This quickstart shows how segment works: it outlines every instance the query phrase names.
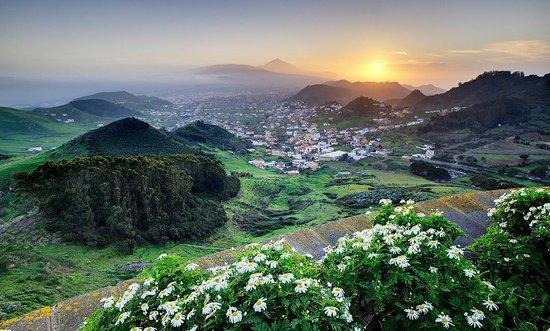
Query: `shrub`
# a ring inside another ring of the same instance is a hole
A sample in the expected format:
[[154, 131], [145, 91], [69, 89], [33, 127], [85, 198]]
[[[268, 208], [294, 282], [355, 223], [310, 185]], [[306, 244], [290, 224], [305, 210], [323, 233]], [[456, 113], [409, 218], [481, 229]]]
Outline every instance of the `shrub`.
[[458, 227], [439, 214], [427, 215], [413, 213], [411, 204], [394, 208], [390, 206], [391, 200], [382, 200], [383, 206], [374, 220], [375, 224], [372, 228], [356, 233], [352, 236], [340, 238], [337, 245], [329, 248], [323, 264], [326, 270], [328, 278], [337, 286], [344, 288], [352, 300], [352, 313], [365, 321], [368, 327], [392, 330], [404, 327], [412, 329], [428, 329], [447, 328], [453, 326], [463, 329], [469, 326], [478, 327], [482, 325], [497, 328], [500, 322], [499, 316], [492, 313], [498, 308], [492, 300], [490, 285], [483, 282], [478, 272], [471, 262], [463, 258], [463, 250], [452, 244], [462, 232]]
[[451, 176], [447, 170], [443, 168], [435, 166], [427, 162], [423, 161], [413, 161], [410, 165], [410, 171], [414, 174], [431, 180], [440, 181], [449, 181], [451, 178]]
[[112, 297], [102, 299], [104, 308], [93, 314], [85, 323], [81, 330], [169, 330], [178, 328], [194, 330], [241, 330], [245, 329], [264, 330], [341, 330], [353, 325], [353, 318], [348, 311], [349, 302], [342, 289], [324, 285], [320, 278], [322, 269], [309, 257], [302, 256], [284, 246], [282, 241], [262, 245], [253, 245], [233, 264], [202, 271], [194, 263], [184, 265], [179, 257], [162, 255], [157, 265], [147, 272], [142, 281], [132, 284], [119, 300]]
[[550, 314], [550, 295], [548, 291], [550, 284], [548, 271], [550, 242], [550, 189], [522, 189], [502, 196], [496, 200], [496, 206], [488, 212], [491, 222], [486, 234], [477, 239], [470, 248], [474, 254], [478, 268], [485, 273], [497, 284], [497, 295], [502, 303], [505, 325], [512, 328], [535, 329], [548, 329], [550, 325], [548, 318]]
[[510, 188], [517, 187], [517, 184], [510, 182], [498, 179], [493, 178], [486, 175], [481, 175], [475, 174], [471, 175], [469, 179], [471, 184], [482, 189], [487, 190], [492, 190]]

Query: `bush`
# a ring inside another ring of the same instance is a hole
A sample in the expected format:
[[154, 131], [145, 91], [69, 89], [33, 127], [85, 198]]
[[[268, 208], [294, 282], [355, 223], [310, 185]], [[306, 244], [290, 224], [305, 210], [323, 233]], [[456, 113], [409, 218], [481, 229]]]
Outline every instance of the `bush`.
[[505, 325], [510, 328], [529, 329], [548, 329], [550, 325], [548, 318], [550, 314], [550, 295], [548, 291], [550, 284], [548, 271], [550, 242], [550, 189], [522, 189], [505, 195], [497, 199], [495, 208], [490, 210], [491, 223], [486, 234], [477, 239], [470, 248], [475, 255], [476, 264], [480, 270], [486, 273], [497, 285], [497, 295], [503, 309]]
[[452, 178], [449, 173], [446, 169], [439, 167], [433, 165], [427, 162], [423, 161], [412, 161], [410, 165], [410, 172], [414, 174], [431, 180], [440, 181], [448, 181]]
[[469, 179], [471, 184], [482, 189], [487, 190], [492, 190], [510, 188], [517, 187], [517, 184], [483, 175], [473, 174], [475, 175], [471, 175]]
[[170, 240], [177, 241], [205, 237], [226, 222], [227, 218], [220, 201], [236, 195], [240, 187], [239, 180], [234, 177], [227, 177], [223, 168], [218, 162], [204, 157], [183, 155], [167, 157], [163, 156], [126, 158], [102, 157], [79, 158], [57, 162], [48, 161], [29, 174], [16, 174], [18, 192], [35, 200], [48, 217], [46, 224], [49, 230], [61, 233], [65, 239], [93, 246], [104, 246], [115, 242], [123, 252], [131, 252], [137, 244], [145, 242], [162, 243]]
[[413, 213], [411, 204], [394, 208], [389, 205], [389, 200], [383, 200], [383, 205], [373, 228], [340, 239], [337, 245], [326, 248], [327, 254], [319, 263], [288, 248], [280, 241], [262, 245], [252, 245], [231, 265], [209, 269], [208, 273], [202, 272], [193, 264], [186, 265], [179, 256], [162, 256], [155, 266], [144, 273], [143, 280], [131, 286], [121, 298], [103, 298], [104, 308], [93, 314], [84, 325], [83, 330], [127, 330], [133, 327], [153, 327], [161, 331], [175, 328], [215, 330], [318, 330], [385, 329], [439, 329], [454, 326], [459, 329], [482, 327], [499, 328], [501, 321], [491, 284], [483, 281], [475, 267], [463, 257], [462, 249], [451, 244], [462, 232], [458, 227], [439, 214], [427, 216]]
[[169, 330], [179, 328], [189, 330], [335, 330], [350, 329], [354, 319], [348, 311], [349, 302], [342, 289], [325, 285], [320, 278], [322, 269], [309, 257], [299, 255], [278, 241], [261, 246], [253, 244], [234, 264], [202, 271], [194, 263], [184, 265], [179, 257], [161, 255], [159, 263], [145, 274], [146, 278], [129, 286], [128, 290], [117, 300], [112, 297], [102, 299], [104, 309], [93, 314], [85, 323], [81, 330]]
[[463, 258], [463, 250], [452, 244], [462, 232], [459, 227], [439, 214], [429, 216], [413, 213], [411, 204], [395, 208], [390, 206], [391, 200], [382, 200], [383, 205], [375, 220], [375, 227], [356, 233], [350, 237], [342, 237], [335, 247], [328, 248], [326, 257], [323, 264], [326, 270], [327, 276], [335, 285], [345, 289], [352, 299], [352, 313], [366, 322], [367, 327], [391, 330], [400, 328], [417, 329], [439, 329], [454, 326], [460, 329], [484, 325], [496, 329], [500, 323], [499, 316], [492, 313], [498, 308], [492, 300], [490, 285], [483, 282], [479, 273], [470, 261]]

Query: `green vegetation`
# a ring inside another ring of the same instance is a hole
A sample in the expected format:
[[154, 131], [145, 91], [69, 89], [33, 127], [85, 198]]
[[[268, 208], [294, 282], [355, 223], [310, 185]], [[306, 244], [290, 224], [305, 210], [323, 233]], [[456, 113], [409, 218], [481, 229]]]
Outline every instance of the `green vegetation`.
[[457, 225], [437, 214], [427, 216], [414, 213], [410, 204], [394, 208], [383, 201], [384, 205], [376, 218], [374, 227], [340, 239], [335, 246], [326, 248], [327, 256], [317, 265], [310, 256], [302, 256], [280, 241], [251, 246], [237, 257], [237, 262], [203, 271], [196, 264], [187, 262], [177, 256], [163, 256], [120, 296], [101, 298], [102, 307], [86, 320], [83, 330], [126, 330], [134, 327], [162, 329], [185, 328], [207, 330], [229, 329], [234, 330], [352, 330], [357, 327], [390, 330], [397, 328], [416, 329], [434, 329], [454, 327], [461, 329], [486, 326], [498, 330], [502, 322], [490, 283], [485, 282], [471, 262], [463, 257], [465, 251], [452, 244], [461, 232]]
[[125, 91], [118, 91], [116, 92], [102, 92], [87, 96], [81, 97], [75, 100], [84, 100], [95, 99], [104, 100], [116, 104], [121, 105], [125, 107], [133, 110], [142, 111], [146, 111], [162, 109], [162, 107], [171, 106], [172, 104], [165, 100], [156, 97], [140, 95], [134, 95]]
[[550, 314], [550, 276], [548, 268], [550, 261], [548, 250], [550, 246], [550, 191], [546, 189], [521, 189], [510, 194], [504, 195], [496, 201], [496, 207], [490, 210], [491, 222], [486, 234], [477, 239], [471, 246], [471, 250], [475, 255], [477, 265], [480, 271], [488, 275], [497, 287], [498, 300], [503, 311], [504, 320], [506, 327], [523, 330], [546, 330], [550, 325], [548, 318]]
[[42, 147], [44, 150], [59, 146], [64, 142], [75, 137], [80, 134], [89, 130], [91, 126], [83, 125], [72, 123], [62, 123], [35, 113], [11, 108], [0, 107], [0, 153], [17, 154], [26, 153], [28, 148], [37, 147]]
[[521, 99], [508, 97], [493, 100], [472, 106], [457, 112], [450, 113], [444, 116], [434, 117], [430, 119], [428, 123], [420, 127], [420, 132], [424, 133], [451, 130], [460, 130], [468, 128], [477, 132], [483, 132], [487, 130], [503, 124], [516, 124], [526, 122], [530, 119], [531, 111], [527, 103]]
[[173, 154], [194, 152], [194, 149], [179, 142], [172, 137], [167, 133], [154, 128], [147, 123], [134, 118], [124, 118], [97, 129], [90, 131], [79, 137], [65, 144], [63, 148], [75, 155], [110, 155], [119, 156], [136, 155], [159, 154]]
[[230, 198], [239, 191], [238, 178], [228, 178], [221, 164], [208, 158], [185, 155], [169, 157], [114, 158], [106, 157], [78, 158], [56, 162], [47, 161], [31, 173], [17, 175], [17, 190], [36, 201], [40, 209], [47, 217], [46, 225], [49, 230], [61, 233], [64, 239], [94, 246], [103, 246], [116, 243], [124, 252], [131, 252], [136, 245], [144, 242], [159, 243], [204, 238], [226, 222], [226, 215], [218, 201]]
[[433, 164], [423, 161], [412, 161], [410, 165], [410, 171], [414, 174], [431, 180], [442, 181], [448, 181], [452, 178], [449, 173], [446, 169], [432, 165]]
[[71, 119], [79, 123], [84, 123], [88, 122], [93, 123], [99, 123], [106, 120], [118, 119], [129, 116], [134, 116], [138, 114], [136, 111], [104, 100], [96, 99], [90, 99], [86, 100], [76, 100], [64, 105], [48, 108], [38, 108], [31, 111], [34, 113], [56, 118], [64, 121], [68, 119]]
[[234, 135], [226, 130], [218, 126], [205, 123], [201, 121], [197, 121], [180, 128], [179, 128], [172, 133], [177, 139], [186, 144], [198, 144], [196, 143], [204, 144], [210, 147], [225, 150], [229, 150], [237, 152], [244, 152], [246, 149], [251, 147], [251, 144], [244, 141], [238, 138]]

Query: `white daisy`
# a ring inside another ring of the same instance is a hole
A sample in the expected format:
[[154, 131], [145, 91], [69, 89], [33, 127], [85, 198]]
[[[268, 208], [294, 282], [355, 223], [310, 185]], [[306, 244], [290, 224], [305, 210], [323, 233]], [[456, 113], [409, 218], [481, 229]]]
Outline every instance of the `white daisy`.
[[409, 318], [411, 320], [417, 320], [419, 317], [420, 316], [418, 311], [412, 308], [408, 309], [406, 309], [403, 311], [407, 313], [407, 318]]
[[455, 325], [452, 323], [452, 319], [447, 315], [443, 314], [439, 314], [436, 319], [435, 322], [440, 323], [444, 326], [442, 327], [448, 328]]
[[117, 321], [116, 320], [115, 325], [123, 324], [125, 320], [129, 317], [131, 313], [129, 312], [124, 312], [118, 316]]
[[185, 319], [185, 317], [180, 313], [176, 313], [178, 314], [175, 314], [171, 321], [171, 325], [174, 327], [178, 327], [182, 325]]
[[498, 305], [493, 301], [489, 299], [487, 299], [487, 300], [483, 302], [483, 304], [489, 311], [498, 310]]
[[338, 312], [338, 309], [336, 307], [332, 306], [329, 306], [324, 308], [324, 311], [327, 316], [332, 317], [336, 316]]
[[258, 312], [262, 312], [262, 311], [266, 310], [267, 307], [266, 300], [265, 298], [260, 298], [254, 303], [253, 307], [254, 311]]
[[281, 283], [290, 283], [294, 277], [295, 276], [291, 273], [287, 273], [283, 274], [280, 274], [278, 278]]
[[240, 322], [242, 319], [242, 312], [240, 311], [235, 307], [229, 307], [226, 313], [226, 315], [231, 323], [235, 324], [236, 323]]

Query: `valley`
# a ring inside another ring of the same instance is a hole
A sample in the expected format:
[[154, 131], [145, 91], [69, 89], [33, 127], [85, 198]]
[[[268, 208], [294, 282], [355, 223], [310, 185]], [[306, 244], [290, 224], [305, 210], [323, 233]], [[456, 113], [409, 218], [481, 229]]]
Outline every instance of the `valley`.
[[[519, 100], [490, 99], [469, 107], [462, 102], [437, 108], [415, 106], [431, 97], [404, 87], [330, 82], [329, 88], [314, 91], [320, 96], [303, 96], [308, 92], [217, 96], [191, 102], [175, 97], [169, 101], [147, 96], [136, 96], [126, 92], [101, 93], [77, 99], [63, 106], [31, 110], [3, 109], [0, 124], [9, 129], [0, 140], [0, 153], [10, 156], [0, 161], [0, 251], [0, 287], [9, 289], [0, 296], [0, 318], [12, 317], [51, 303], [136, 276], [162, 253], [175, 253], [188, 260], [295, 230], [377, 210], [381, 199], [424, 201], [445, 196], [498, 188], [548, 185], [549, 140], [547, 96], [525, 97], [518, 91]], [[15, 173], [32, 171], [44, 162], [95, 156], [123, 157], [161, 155], [172, 156], [184, 153], [203, 155], [218, 160], [228, 174], [240, 180], [240, 192], [222, 204], [228, 220], [203, 238], [180, 240], [169, 239], [161, 243], [142, 242], [124, 254], [113, 244], [91, 247], [69, 240], [45, 227], [44, 215], [31, 200], [16, 194], [14, 177]], [[28, 124], [12, 127], [8, 115], [26, 120]], [[360, 95], [368, 88], [383, 90], [364, 96]], [[447, 175], [440, 178], [430, 172], [432, 168]], [[352, 90], [335, 95], [331, 88]], [[413, 162], [423, 167], [419, 173], [412, 170]], [[403, 101], [376, 100], [382, 96]]]

